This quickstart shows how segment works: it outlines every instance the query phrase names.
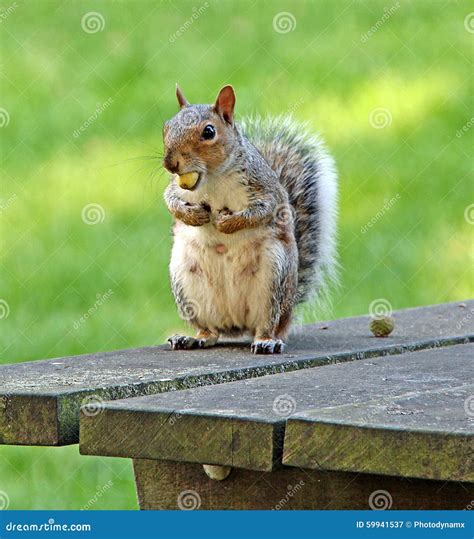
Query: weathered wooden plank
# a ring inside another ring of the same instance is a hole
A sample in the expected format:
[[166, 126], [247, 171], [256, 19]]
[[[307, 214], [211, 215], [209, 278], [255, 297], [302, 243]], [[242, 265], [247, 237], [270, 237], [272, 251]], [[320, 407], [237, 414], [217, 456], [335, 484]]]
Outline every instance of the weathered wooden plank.
[[[381, 442], [374, 443], [373, 455], [385, 449], [394, 461], [383, 473], [445, 479], [470, 479], [469, 462], [474, 436], [474, 425], [464, 408], [466, 396], [471, 390], [474, 377], [474, 343], [393, 356], [332, 365], [219, 385], [106, 403], [101, 414], [95, 417], [81, 416], [81, 453], [149, 459], [158, 459], [217, 464], [255, 470], [269, 471], [279, 466], [282, 458], [283, 438], [286, 420], [298, 415], [304, 418], [344, 408], [348, 422], [354, 409], [355, 417], [353, 425], [366, 428], [367, 439], [360, 442], [370, 448], [372, 443], [367, 428], [373, 422], [384, 430], [396, 429], [396, 434], [406, 433], [412, 453], [400, 451], [396, 435], [386, 435]], [[300, 466], [314, 468], [316, 460], [303, 456], [312, 452], [313, 436], [302, 438], [295, 426], [285, 443], [285, 464], [293, 464], [296, 457]], [[353, 471], [372, 471], [364, 458], [364, 451], [355, 449]], [[316, 447], [329, 453], [336, 447], [327, 436]], [[410, 399], [409, 414], [403, 414], [406, 399]], [[370, 413], [375, 406], [384, 419]], [[350, 438], [345, 448], [350, 455]], [[394, 446], [390, 449], [386, 446], [391, 440]], [[383, 456], [378, 454], [377, 459], [383, 462]]]
[[[173, 352], [164, 347], [152, 347], [0, 366], [0, 444], [59, 445], [78, 442], [79, 407], [89, 399], [99, 405], [102, 401], [156, 393], [265, 375], [342, 361], [348, 361], [361, 358], [474, 340], [474, 321], [470, 313], [474, 311], [474, 300], [460, 306], [456, 303], [395, 312], [397, 328], [392, 336], [386, 339], [376, 339], [368, 332], [368, 317], [348, 318], [301, 328], [289, 343], [288, 353], [275, 356], [252, 356], [248, 344], [228, 343], [213, 349], [198, 351]], [[38, 414], [38, 403], [43, 400], [44, 413]]]
[[337, 417], [331, 417], [327, 423], [319, 418], [311, 421], [291, 420], [287, 424], [283, 464], [321, 470], [354, 471], [400, 476], [442, 480], [474, 482], [474, 435], [461, 435], [455, 432], [432, 432], [405, 427], [393, 428], [388, 421], [373, 427], [354, 427], [353, 423], [339, 423]]
[[[57, 400], [53, 397], [30, 395], [19, 395], [15, 397], [15, 406], [10, 406], [10, 399], [7, 397], [0, 397], [0, 440], [6, 440], [13, 439], [19, 444], [28, 444], [31, 439], [36, 440], [36, 445], [55, 445], [59, 435], [59, 422], [51, 420], [57, 413]], [[43, 429], [38, 429], [38, 425], [42, 425]]]
[[386, 476], [289, 468], [280, 468], [271, 472], [257, 472], [235, 468], [225, 481], [214, 481], [208, 478], [199, 464], [149, 460], [134, 460], [134, 467], [140, 509], [184, 509], [285, 510], [289, 509], [310, 510], [336, 509], [355, 510], [383, 509], [410, 510], [445, 509], [465, 509], [471, 506], [474, 495], [474, 484], [399, 478]]

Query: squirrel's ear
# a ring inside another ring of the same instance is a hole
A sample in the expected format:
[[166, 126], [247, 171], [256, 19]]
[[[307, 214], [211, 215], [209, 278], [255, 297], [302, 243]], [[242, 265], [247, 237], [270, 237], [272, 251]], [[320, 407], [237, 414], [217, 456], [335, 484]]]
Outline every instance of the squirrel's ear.
[[217, 113], [221, 115], [228, 124], [233, 125], [233, 116], [234, 108], [236, 100], [234, 89], [231, 85], [225, 85], [220, 91], [217, 97], [214, 107]]
[[178, 84], [176, 84], [176, 95], [179, 106], [182, 108], [189, 105], [189, 103], [182, 92]]

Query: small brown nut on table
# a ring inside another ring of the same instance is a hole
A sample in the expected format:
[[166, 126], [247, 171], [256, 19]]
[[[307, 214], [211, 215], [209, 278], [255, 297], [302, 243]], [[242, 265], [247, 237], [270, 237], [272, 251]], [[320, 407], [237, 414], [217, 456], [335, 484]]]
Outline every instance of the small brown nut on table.
[[370, 329], [376, 337], [386, 337], [390, 335], [394, 329], [395, 326], [393, 318], [389, 316], [383, 316], [381, 317], [373, 318], [370, 323]]

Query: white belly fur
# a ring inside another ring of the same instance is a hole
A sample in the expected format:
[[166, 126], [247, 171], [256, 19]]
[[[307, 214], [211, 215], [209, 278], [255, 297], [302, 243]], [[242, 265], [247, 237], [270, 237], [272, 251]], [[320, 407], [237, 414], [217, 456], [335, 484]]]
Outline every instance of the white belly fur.
[[183, 199], [196, 203], [204, 201], [210, 205], [212, 214], [211, 223], [198, 227], [188, 226], [177, 222], [170, 266], [171, 273], [179, 283], [187, 302], [191, 302], [193, 312], [197, 313], [196, 322], [199, 327], [215, 331], [221, 330], [225, 334], [225, 329], [239, 328], [243, 331], [257, 332], [268, 329], [264, 326], [268, 320], [268, 313], [271, 303], [271, 290], [275, 266], [283, 261], [286, 256], [282, 245], [273, 239], [272, 231], [266, 227], [242, 230], [232, 234], [225, 234], [218, 232], [212, 222], [220, 209], [226, 207], [233, 211], [239, 211], [245, 208], [248, 203], [244, 188], [236, 189], [233, 181], [232, 187], [224, 180], [219, 186], [207, 184], [195, 192], [184, 193]]

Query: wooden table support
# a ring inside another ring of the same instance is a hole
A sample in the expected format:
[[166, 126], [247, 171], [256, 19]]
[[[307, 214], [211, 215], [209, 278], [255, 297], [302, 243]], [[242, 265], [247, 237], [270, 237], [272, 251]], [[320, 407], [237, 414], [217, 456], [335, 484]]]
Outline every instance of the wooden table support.
[[383, 509], [466, 509], [474, 498], [474, 485], [470, 483], [423, 480], [357, 473], [334, 472], [282, 467], [269, 472], [259, 472], [235, 468], [225, 481], [213, 481], [207, 477], [200, 464], [142, 459], [134, 459], [134, 469], [140, 508], [144, 510], [169, 509], [191, 509], [286, 510], [290, 509], [311, 510], [337, 509], [356, 510]]

